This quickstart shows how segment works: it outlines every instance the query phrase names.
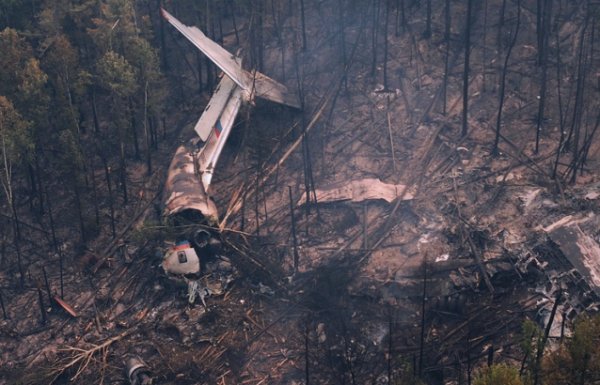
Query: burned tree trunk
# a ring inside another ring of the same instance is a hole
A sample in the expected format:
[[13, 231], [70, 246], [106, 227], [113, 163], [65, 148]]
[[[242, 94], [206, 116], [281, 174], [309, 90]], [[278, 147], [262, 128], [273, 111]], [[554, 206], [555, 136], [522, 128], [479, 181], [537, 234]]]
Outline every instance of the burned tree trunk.
[[432, 33], [431, 23], [432, 21], [432, 7], [431, 0], [427, 0], [426, 9], [426, 26], [425, 30], [423, 34], [423, 37], [427, 39], [431, 37]]
[[117, 237], [116, 236], [115, 216], [114, 209], [114, 199], [111, 182], [111, 178], [110, 176], [111, 170], [108, 164], [107, 159], [105, 155], [101, 154], [101, 158], [105, 174], [105, 178], [108, 191], [108, 199], [110, 219], [111, 229], [113, 238]]
[[[339, 15], [339, 19], [340, 33], [339, 32], [340, 39], [340, 43], [342, 62], [343, 68], [346, 69], [348, 64], [347, 61], [346, 43], [345, 36], [346, 31], [345, 24], [344, 4], [345, 0], [337, 0], [337, 3]], [[348, 86], [347, 77], [344, 77], [344, 88], [347, 93]]]
[[563, 149], [565, 140], [565, 129], [564, 124], [565, 120], [563, 112], [563, 108], [561, 88], [561, 66], [560, 45], [559, 30], [557, 26], [556, 31], [556, 76], [557, 99], [559, 115], [559, 121], [560, 137], [556, 152], [556, 156], [553, 168], [552, 175], [552, 179], [556, 179], [557, 170], [560, 158], [560, 155]]
[[301, 23], [302, 29], [302, 49], [304, 52], [307, 48], [306, 30], [305, 15], [305, 5], [304, 0], [300, 0]]
[[467, 9], [466, 23], [465, 42], [464, 61], [463, 84], [463, 101], [462, 124], [462, 129], [461, 134], [463, 137], [467, 135], [468, 131], [468, 99], [469, 77], [470, 52], [471, 48], [471, 24], [473, 4], [473, 0], [468, 0]]
[[505, 89], [506, 77], [508, 68], [508, 64], [513, 47], [516, 43], [520, 27], [521, 9], [520, 0], [517, 0], [517, 17], [515, 31], [510, 45], [507, 52], [504, 64], [500, 85], [499, 106], [496, 123], [496, 132], [492, 152], [493, 155], [497, 155], [499, 153], [498, 149], [501, 127], [502, 112], [504, 104], [505, 96]]
[[583, 101], [585, 89], [585, 81], [587, 73], [587, 57], [585, 47], [586, 38], [585, 38], [589, 23], [589, 15], [586, 15], [585, 22], [580, 34], [577, 70], [577, 83], [575, 101], [573, 109], [573, 114], [570, 131], [565, 146], [568, 148], [572, 146], [573, 159], [571, 168], [572, 172], [570, 180], [570, 183], [575, 183], [577, 174], [576, 165], [580, 157], [579, 148], [581, 125], [584, 111], [583, 110]]
[[535, 153], [537, 154], [539, 150], [539, 139], [544, 118], [544, 112], [546, 99], [547, 81], [548, 60], [547, 56], [548, 46], [548, 38], [550, 31], [550, 24], [552, 4], [552, 0], [547, 0], [547, 3], [544, 8], [542, 37], [539, 60], [542, 67], [542, 72], [540, 82], [540, 91], [538, 108], [536, 132]]
[[420, 377], [423, 375], [423, 362], [424, 354], [425, 332], [425, 316], [427, 297], [427, 258], [426, 254], [423, 263], [423, 288], [421, 306], [421, 329], [420, 333], [419, 354], [418, 372]]
[[445, 46], [444, 72], [443, 85], [443, 115], [446, 115], [447, 109], [447, 91], [449, 66], [450, 46], [450, 36], [451, 28], [450, 30], [451, 23], [450, 4], [450, 0], [445, 0], [445, 30], [444, 34]]
[[384, 90], [386, 93], [389, 89], [388, 84], [387, 61], [388, 63], [388, 30], [389, 22], [390, 4], [390, 0], [386, 0], [386, 9], [384, 27], [384, 50], [383, 73], [383, 84]]
[[372, 41], [372, 51], [371, 72], [371, 76], [375, 76], [376, 73], [377, 55], [378, 42], [379, 24], [380, 4], [381, 0], [375, 0], [372, 6], [373, 10], [373, 14], [372, 37], [371, 35]]
[[496, 45], [497, 43], [497, 50], [499, 54], [502, 50], [502, 35], [504, 27], [505, 22], [505, 18], [506, 4], [507, 0], [503, 0], [502, 2], [499, 19], [498, 23], [497, 38]]

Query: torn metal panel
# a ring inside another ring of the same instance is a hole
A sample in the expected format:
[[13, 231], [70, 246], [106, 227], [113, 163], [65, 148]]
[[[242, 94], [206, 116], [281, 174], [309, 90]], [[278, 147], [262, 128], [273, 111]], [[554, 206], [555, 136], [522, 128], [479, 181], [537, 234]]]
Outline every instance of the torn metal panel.
[[181, 275], [189, 275], [198, 274], [200, 271], [200, 260], [195, 250], [191, 247], [190, 243], [186, 241], [178, 244], [169, 250], [165, 256], [162, 263], [163, 268], [168, 274]]
[[[374, 178], [367, 178], [359, 180], [338, 182], [316, 190], [316, 198], [318, 203], [344, 201], [361, 202], [367, 200], [383, 200], [391, 202], [398, 198], [404, 200], [410, 200], [414, 198], [414, 194], [409, 190], [407, 186], [400, 184], [390, 184], [382, 182], [378, 179]], [[303, 203], [302, 199], [299, 204]]]
[[181, 213], [187, 210], [195, 211], [201, 214], [209, 224], [213, 224], [217, 222], [218, 218], [218, 212], [215, 204], [206, 192], [205, 188], [199, 175], [195, 162], [195, 146], [191, 143], [179, 147], [169, 167], [167, 179], [164, 190], [165, 202], [164, 216], [170, 216]]
[[552, 224], [544, 228], [544, 230], [553, 242], [558, 245], [561, 251], [564, 255], [586, 280], [596, 293], [600, 294], [600, 245], [588, 234], [598, 230], [599, 222], [599, 218], [591, 213], [585, 217], [567, 216]]

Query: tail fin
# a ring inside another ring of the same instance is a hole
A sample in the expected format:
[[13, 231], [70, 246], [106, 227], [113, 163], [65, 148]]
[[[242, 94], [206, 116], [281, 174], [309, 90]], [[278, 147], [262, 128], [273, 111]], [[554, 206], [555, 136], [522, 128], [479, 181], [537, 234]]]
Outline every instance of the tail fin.
[[235, 56], [210, 39], [196, 27], [190, 26], [186, 26], [161, 7], [161, 13], [163, 17], [179, 31], [202, 52], [216, 65], [224, 71], [238, 86], [244, 90], [247, 95], [253, 95], [296, 108], [300, 108], [300, 104], [296, 95], [290, 93], [284, 85], [256, 71], [252, 74], [243, 69]]

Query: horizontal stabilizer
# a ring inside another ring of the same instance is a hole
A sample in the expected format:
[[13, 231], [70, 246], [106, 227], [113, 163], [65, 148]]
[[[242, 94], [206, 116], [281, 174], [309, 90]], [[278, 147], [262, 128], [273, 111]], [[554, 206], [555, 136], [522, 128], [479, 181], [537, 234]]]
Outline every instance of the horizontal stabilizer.
[[254, 94], [258, 97], [299, 109], [300, 105], [297, 95], [293, 94], [288, 91], [287, 87], [263, 74], [257, 71], [254, 72], [253, 80]]

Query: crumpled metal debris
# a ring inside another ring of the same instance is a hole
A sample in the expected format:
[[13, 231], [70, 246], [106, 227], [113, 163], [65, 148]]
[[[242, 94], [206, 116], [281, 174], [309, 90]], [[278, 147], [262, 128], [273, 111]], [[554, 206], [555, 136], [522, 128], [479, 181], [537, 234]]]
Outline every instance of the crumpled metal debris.
[[[217, 255], [214, 259], [206, 263], [202, 271], [202, 278], [199, 274], [183, 275], [182, 277], [187, 286], [187, 297], [189, 304], [193, 304], [198, 297], [206, 309], [207, 307], [206, 298], [212, 296], [218, 296], [224, 294], [234, 280], [236, 275], [237, 271], [228, 258], [224, 256]], [[273, 292], [268, 286], [259, 284], [263, 286], [259, 289], [266, 294], [272, 294]]]
[[558, 245], [561, 251], [573, 266], [583, 275], [590, 286], [600, 295], [600, 245], [588, 234], [593, 234], [600, 226], [600, 218], [593, 213], [590, 213], [584, 216], [569, 215], [564, 217], [548, 226], [543, 229], [554, 243]]
[[[391, 202], [398, 198], [404, 200], [410, 200], [414, 198], [414, 193], [406, 186], [402, 184], [389, 184], [375, 178], [367, 178], [358, 180], [337, 182], [315, 190], [317, 203], [343, 201], [361, 202], [367, 200], [383, 200]], [[298, 204], [304, 203], [301, 199]]]
[[207, 304], [206, 303], [205, 298], [213, 294], [211, 290], [207, 287], [201, 287], [199, 281], [195, 280], [188, 280], [188, 301], [191, 305], [195, 302], [196, 294], [199, 297], [204, 307], [207, 308]]

